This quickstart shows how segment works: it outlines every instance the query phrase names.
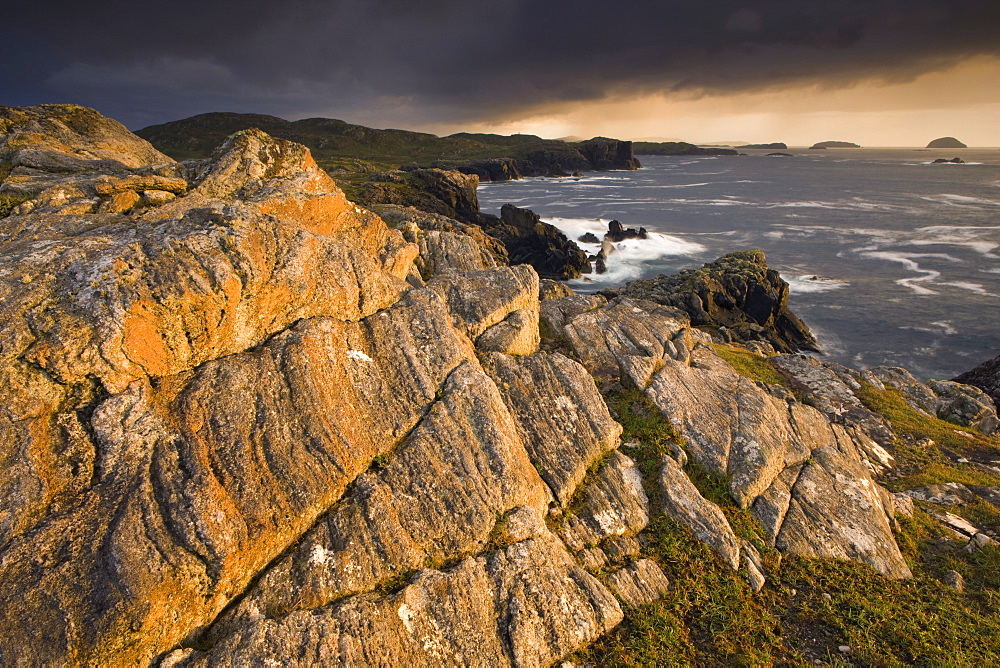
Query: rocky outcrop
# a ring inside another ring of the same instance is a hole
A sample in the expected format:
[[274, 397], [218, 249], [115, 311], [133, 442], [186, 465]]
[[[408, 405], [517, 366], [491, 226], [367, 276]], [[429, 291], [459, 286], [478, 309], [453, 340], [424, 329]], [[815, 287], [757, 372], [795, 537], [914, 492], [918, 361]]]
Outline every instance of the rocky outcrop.
[[[388, 222], [348, 201], [302, 146], [251, 129], [236, 133], [205, 163], [140, 165], [162, 157], [98, 116], [77, 128], [62, 107], [12, 111], [0, 146], [89, 158], [75, 146], [128, 146], [113, 166], [103, 156], [68, 173], [56, 157], [25, 169], [16, 150], [3, 155], [25, 204], [0, 220], [0, 391], [5, 400], [0, 416], [0, 493], [0, 664], [96, 664], [215, 665], [293, 663], [549, 665], [584, 647], [623, 620], [622, 604], [642, 606], [670, 593], [647, 527], [667, 513], [759, 589], [768, 577], [757, 537], [791, 553], [861, 560], [892, 577], [908, 574], [888, 528], [893, 510], [907, 506], [872, 480], [869, 444], [862, 427], [836, 418], [854, 409], [829, 377], [786, 364], [826, 403], [821, 412], [781, 389], [741, 377], [718, 356], [685, 310], [639, 299], [575, 294], [524, 265], [507, 266], [495, 237], [455, 219], [393, 206], [382, 210]], [[683, 436], [660, 464], [634, 443], [626, 447], [598, 386], [637, 388]], [[764, 535], [737, 537], [721, 508], [701, 494], [689, 475], [700, 468], [726, 482], [731, 497], [760, 520]], [[848, 388], [852, 376], [824, 366]]]
[[545, 223], [532, 211], [507, 204], [502, 207], [501, 220], [507, 227], [498, 229], [494, 234], [503, 240], [507, 249], [509, 260], [512, 264], [531, 264], [541, 277], [563, 279], [576, 278], [591, 271], [590, 262], [585, 252], [552, 225]]
[[737, 146], [734, 148], [739, 149], [771, 150], [786, 150], [788, 147], [784, 142], [774, 142], [772, 143], [750, 144]]
[[[891, 495], [874, 481], [868, 452], [873, 444], [859, 428], [833, 423], [818, 410], [795, 400], [787, 391], [742, 377], [689, 331], [686, 319], [677, 309], [621, 298], [568, 319], [560, 333], [596, 377], [612, 377], [641, 390], [680, 433], [687, 445], [687, 453], [700, 467], [728, 479], [730, 496], [759, 519], [771, 544], [782, 550], [804, 555], [849, 558], [866, 562], [887, 575], [906, 578], [910, 573], [893, 538], [890, 523], [895, 507]], [[750, 568], [741, 558], [739, 543], [718, 527], [725, 518], [697, 493], [677, 464], [665, 460], [662, 471], [668, 513], [714, 549], [727, 564]], [[759, 571], [747, 576], [759, 587]]]
[[955, 382], [980, 388], [992, 398], [996, 406], [1000, 406], [1000, 355], [979, 365], [973, 369], [951, 379]]
[[512, 158], [493, 158], [465, 164], [455, 168], [460, 172], [477, 176], [481, 182], [492, 182], [516, 180], [523, 178], [517, 167], [517, 161]]
[[884, 385], [897, 389], [914, 409], [947, 421], [972, 428], [984, 434], [995, 434], [1000, 428], [1000, 421], [992, 398], [978, 387], [950, 381], [938, 381], [932, 380], [925, 384], [917, 380], [907, 370], [897, 367], [878, 366], [870, 370], [871, 376]]
[[642, 166], [634, 156], [632, 142], [598, 137], [587, 141], [577, 143], [576, 146], [590, 164], [590, 169], [599, 171], [616, 170], [636, 170]]
[[932, 164], [943, 164], [947, 163], [952, 164], [964, 164], [965, 161], [960, 158], [956, 157], [951, 159], [939, 158], [932, 161]]
[[780, 351], [818, 350], [816, 341], [807, 327], [788, 308], [788, 285], [776, 271], [768, 268], [764, 254], [759, 250], [731, 253], [697, 270], [685, 270], [675, 275], [660, 275], [652, 279], [631, 282], [621, 289], [603, 292], [609, 296], [621, 295], [681, 308], [688, 313], [693, 325], [723, 327], [731, 338], [741, 341], [764, 340]]
[[929, 142], [926, 148], [932, 149], [955, 148], [967, 148], [967, 145], [953, 137], [946, 137], [938, 138]]

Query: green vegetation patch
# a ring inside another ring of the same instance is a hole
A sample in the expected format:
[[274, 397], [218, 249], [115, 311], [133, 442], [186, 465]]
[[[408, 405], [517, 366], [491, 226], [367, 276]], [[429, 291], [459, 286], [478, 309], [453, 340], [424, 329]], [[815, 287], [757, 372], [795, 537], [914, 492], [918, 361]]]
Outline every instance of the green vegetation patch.
[[882, 391], [867, 382], [862, 382], [860, 389], [855, 390], [855, 394], [868, 409], [880, 414], [888, 420], [897, 434], [908, 434], [918, 438], [929, 438], [939, 445], [959, 453], [970, 453], [980, 451], [996, 451], [1000, 446], [1000, 438], [982, 435], [969, 428], [960, 426], [917, 411], [908, 404], [900, 391], [890, 387]]
[[11, 211], [17, 206], [30, 198], [26, 196], [17, 196], [6, 194], [0, 194], [0, 218], [4, 218], [10, 215]]
[[[675, 430], [641, 391], [616, 388], [605, 393], [608, 404], [624, 428], [623, 439], [639, 445], [623, 450], [638, 463], [651, 499], [652, 522], [640, 535], [644, 556], [657, 562], [672, 584], [666, 598], [652, 604], [625, 610], [625, 620], [611, 633], [570, 658], [576, 663], [604, 666], [651, 666], [684, 665], [735, 666], [812, 665], [815, 661], [836, 666], [951, 666], [1000, 665], [1000, 548], [992, 545], [970, 554], [927, 514], [918, 511], [913, 519], [900, 518], [896, 539], [915, 576], [909, 580], [888, 579], [867, 565], [834, 559], [816, 560], [780, 555], [755, 537], [762, 535], [757, 521], [746, 511], [738, 508], [728, 495], [728, 480], [689, 462], [686, 472], [704, 496], [720, 506], [738, 535], [754, 542], [762, 554], [769, 583], [755, 595], [741, 575], [730, 570], [707, 547], [663, 514], [657, 480], [661, 456], [670, 452], [671, 443], [683, 445]], [[923, 474], [953, 478], [954, 471], [964, 471], [968, 484], [989, 482], [992, 477], [969, 466], [951, 464], [933, 448], [923, 454]], [[962, 512], [983, 522], [999, 514], [996, 508], [985, 503], [962, 506]], [[944, 585], [940, 579], [952, 569], [965, 578], [965, 591], [959, 592]], [[849, 646], [850, 652], [840, 653], [839, 646]]]
[[768, 363], [766, 358], [739, 347], [723, 344], [711, 344], [715, 351], [739, 374], [753, 380], [781, 386], [791, 389], [787, 379]]

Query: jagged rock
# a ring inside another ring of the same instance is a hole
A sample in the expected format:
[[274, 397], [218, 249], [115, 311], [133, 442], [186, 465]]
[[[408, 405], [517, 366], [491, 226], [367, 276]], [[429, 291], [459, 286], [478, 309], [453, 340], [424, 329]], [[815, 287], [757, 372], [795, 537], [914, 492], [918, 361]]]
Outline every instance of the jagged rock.
[[1000, 427], [1000, 422], [992, 398], [979, 388], [950, 381], [931, 381], [926, 384], [920, 382], [906, 370], [898, 367], [879, 366], [869, 370], [872, 375], [877, 378], [885, 385], [891, 386], [900, 391], [906, 400], [914, 409], [961, 425], [970, 427], [984, 434], [994, 434]]
[[607, 575], [605, 581], [609, 589], [625, 604], [634, 607], [652, 603], [666, 595], [669, 590], [670, 583], [658, 565], [650, 559], [641, 559]]
[[780, 351], [817, 350], [817, 343], [808, 328], [788, 308], [788, 285], [776, 271], [768, 268], [763, 252], [756, 250], [731, 253], [697, 270], [685, 270], [673, 276], [660, 275], [652, 279], [629, 282], [624, 288], [604, 292], [609, 297], [619, 295], [656, 302], [686, 310], [695, 326], [712, 325], [725, 327], [741, 341], [766, 340]]
[[943, 164], [947, 163], [958, 164], [964, 164], [965, 161], [960, 158], [957, 157], [950, 159], [938, 158], [932, 161], [932, 164]]
[[542, 222], [534, 212], [507, 204], [501, 208], [501, 219], [513, 233], [500, 237], [505, 243], [511, 264], [531, 264], [542, 277], [563, 279], [576, 278], [591, 271], [590, 263], [585, 252], [552, 225]]
[[516, 418], [520, 434], [531, 459], [561, 506], [567, 506], [592, 462], [616, 446], [623, 427], [613, 420], [591, 377], [583, 367], [561, 354], [538, 353], [530, 356], [515, 357], [496, 353], [482, 355], [483, 366], [496, 383]]
[[423, 181], [432, 195], [446, 204], [449, 209], [457, 214], [465, 212], [479, 212], [478, 198], [476, 192], [479, 182], [478, 176], [467, 174], [454, 170], [432, 169], [416, 169], [412, 173]]
[[607, 537], [632, 536], [645, 528], [649, 520], [649, 503], [642, 486], [642, 476], [634, 461], [615, 449], [597, 472], [596, 479], [583, 489], [579, 507], [566, 523], [559, 535], [570, 549], [576, 551], [599, 544]]
[[550, 279], [540, 279], [540, 285], [539, 298], [541, 301], [559, 299], [576, 294], [569, 286], [562, 282]]
[[[380, 205], [372, 208], [390, 227], [403, 230], [409, 225], [428, 234], [415, 234], [406, 240], [420, 244], [420, 254], [415, 261], [427, 277], [452, 270], [458, 273], [507, 265], [508, 261], [506, 249], [500, 241], [485, 233], [481, 227], [461, 222], [452, 218], [419, 210], [415, 208], [392, 205]], [[465, 237], [474, 241], [478, 249], [469, 245]], [[443, 233], [436, 238], [431, 232]]]
[[777, 355], [769, 359], [769, 363], [785, 376], [793, 387], [808, 399], [810, 403], [833, 420], [845, 424], [859, 427], [867, 436], [875, 441], [877, 445], [872, 447], [872, 460], [885, 468], [891, 467], [894, 458], [884, 448], [894, 443], [895, 435], [887, 421], [877, 414], [867, 409], [853, 392], [861, 387], [848, 373], [838, 373], [837, 367], [824, 363], [806, 355], [797, 354], [793, 355]]
[[952, 379], [955, 382], [978, 387], [990, 395], [996, 406], [1000, 406], [1000, 356], [981, 364], [975, 368]]
[[609, 228], [604, 239], [613, 242], [619, 242], [628, 239], [647, 239], [647, 234], [646, 229], [641, 227], [637, 230], [633, 228], [625, 228], [621, 222], [616, 220], [609, 221]]
[[660, 480], [663, 492], [664, 510], [666, 514], [679, 524], [690, 530], [696, 538], [709, 546], [719, 557], [725, 563], [736, 571], [740, 565], [740, 544], [725, 516], [719, 507], [704, 498], [673, 458], [663, 457], [660, 470]]
[[981, 533], [979, 529], [968, 521], [950, 512], [924, 507], [925, 511], [957, 536], [961, 538], [970, 539]]
[[639, 161], [634, 157], [632, 142], [609, 139], [601, 137], [596, 137], [590, 140], [574, 144], [590, 164], [590, 169], [597, 170], [634, 170], [641, 167]]
[[577, 241], [584, 243], [599, 243], [602, 241], [596, 235], [590, 232], [588, 232], [579, 237]]
[[[908, 574], [889, 527], [892, 506], [888, 493], [873, 482], [867, 466], [869, 441], [861, 432], [830, 423], [820, 411], [795, 401], [792, 396], [739, 375], [710, 348], [698, 342], [683, 354], [671, 355], [664, 342], [679, 340], [686, 326], [671, 308], [661, 312], [648, 303], [623, 299], [578, 316], [565, 327], [567, 337], [593, 374], [617, 365], [623, 382], [641, 389], [685, 439], [690, 456], [709, 471], [730, 477], [729, 493], [740, 506], [750, 508], [767, 531], [769, 540], [783, 550], [810, 555], [849, 558], [865, 561], [888, 575], [904, 576]], [[813, 494], [822, 486], [823, 495]]]
[[96, 454], [77, 413], [86, 405], [85, 416], [104, 395], [125, 391], [132, 382], [184, 373], [210, 360], [251, 348], [301, 319], [330, 314], [354, 321], [396, 301], [406, 286], [401, 280], [416, 250], [370, 214], [358, 213], [339, 191], [316, 193], [315, 213], [326, 212], [321, 223], [308, 216], [265, 215], [260, 210], [285, 199], [307, 200], [307, 195], [292, 191], [303, 180], [333, 184], [308, 162], [289, 178], [270, 182], [267, 193], [251, 203], [234, 204], [193, 193], [135, 218], [102, 214], [76, 216], [41, 214], [13, 215], [0, 220], [0, 241], [4, 248], [0, 290], [4, 307], [0, 316], [5, 334], [0, 387], [10, 403], [0, 421], [0, 433], [11, 446], [3, 455], [0, 488], [9, 502], [0, 514], [0, 544], [37, 522], [47, 511], [72, 506], [92, 482]]
[[759, 552], [753, 544], [741, 538], [740, 543], [741, 570], [754, 592], [759, 592], [766, 583], [766, 577], [764, 573], [763, 561]]
[[894, 514], [909, 518], [914, 517], [915, 505], [913, 502], [913, 498], [906, 494], [901, 492], [891, 494], [892, 508]]
[[[534, 329], [537, 334], [538, 310], [538, 276], [530, 266], [521, 265], [512, 267], [498, 267], [493, 269], [456, 274], [443, 274], [430, 281], [427, 286], [441, 296], [451, 312], [456, 326], [463, 331], [474, 341], [490, 328], [505, 320], [512, 312], [522, 310], [528, 312], [523, 316], [534, 323]], [[477, 299], [469, 299], [469, 295], [476, 295]]]
[[184, 666], [245, 665], [305, 656], [318, 663], [336, 665], [486, 665], [507, 666], [544, 665], [579, 648], [614, 627], [623, 617], [616, 599], [595, 579], [576, 565], [555, 538], [541, 535], [485, 556], [470, 557], [449, 570], [420, 570], [400, 593], [382, 597], [370, 594], [351, 597], [340, 603], [315, 610], [295, 612], [277, 619], [260, 619], [224, 639], [208, 652], [190, 654]]
[[607, 300], [599, 295], [574, 293], [564, 297], [544, 299], [540, 305], [540, 321], [543, 325], [549, 338], [558, 339], [563, 339], [563, 326], [577, 316], [606, 304]]
[[893, 577], [910, 577], [911, 573], [894, 541], [890, 523], [893, 505], [888, 493], [873, 482], [860, 462], [832, 446], [823, 446], [812, 451], [811, 456], [801, 468], [790, 490], [790, 501], [779, 530], [774, 537], [774, 543], [780, 550], [810, 557], [833, 557], [865, 562], [883, 574]]
[[492, 182], [518, 180], [522, 178], [517, 166], [517, 161], [512, 158], [493, 158], [465, 164], [456, 168], [460, 172], [477, 176], [481, 182]]

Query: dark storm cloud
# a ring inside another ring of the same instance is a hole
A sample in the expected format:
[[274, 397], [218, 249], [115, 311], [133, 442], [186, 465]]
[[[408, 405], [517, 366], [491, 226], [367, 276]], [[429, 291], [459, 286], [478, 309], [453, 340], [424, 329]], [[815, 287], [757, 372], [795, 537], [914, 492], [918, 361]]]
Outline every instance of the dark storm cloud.
[[659, 91], [690, 95], [748, 90], [807, 82], [838, 86], [870, 77], [901, 82], [976, 55], [1000, 53], [1000, 4], [994, 0], [846, 0], [827, 2], [665, 1], [479, 1], [317, 0], [146, 3], [74, 2], [20, 3], [6, 14], [5, 25], [18, 27], [0, 74], [6, 104], [70, 100], [94, 106], [134, 127], [210, 110], [254, 111], [292, 117], [317, 114], [337, 115], [356, 122], [382, 124], [493, 119], [550, 103], [593, 100], [604, 96]]

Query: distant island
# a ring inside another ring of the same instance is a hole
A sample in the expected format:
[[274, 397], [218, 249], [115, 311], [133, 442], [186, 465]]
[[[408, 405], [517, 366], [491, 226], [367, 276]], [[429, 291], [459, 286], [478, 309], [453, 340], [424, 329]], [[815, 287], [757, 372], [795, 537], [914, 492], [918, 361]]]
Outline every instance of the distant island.
[[967, 145], [953, 137], [944, 137], [933, 140], [927, 145], [927, 148], [967, 148]]
[[861, 146], [855, 143], [844, 141], [822, 141], [824, 142], [819, 142], [810, 147], [810, 149], [844, 148], [861, 148]]
[[737, 151], [732, 149], [716, 147], [701, 147], [685, 142], [655, 142], [633, 141], [632, 146], [635, 155], [736, 155]]
[[788, 148], [786, 144], [782, 142], [773, 142], [775, 143], [757, 144], [748, 144], [734, 147], [738, 149], [752, 149], [775, 150], [785, 150]]

